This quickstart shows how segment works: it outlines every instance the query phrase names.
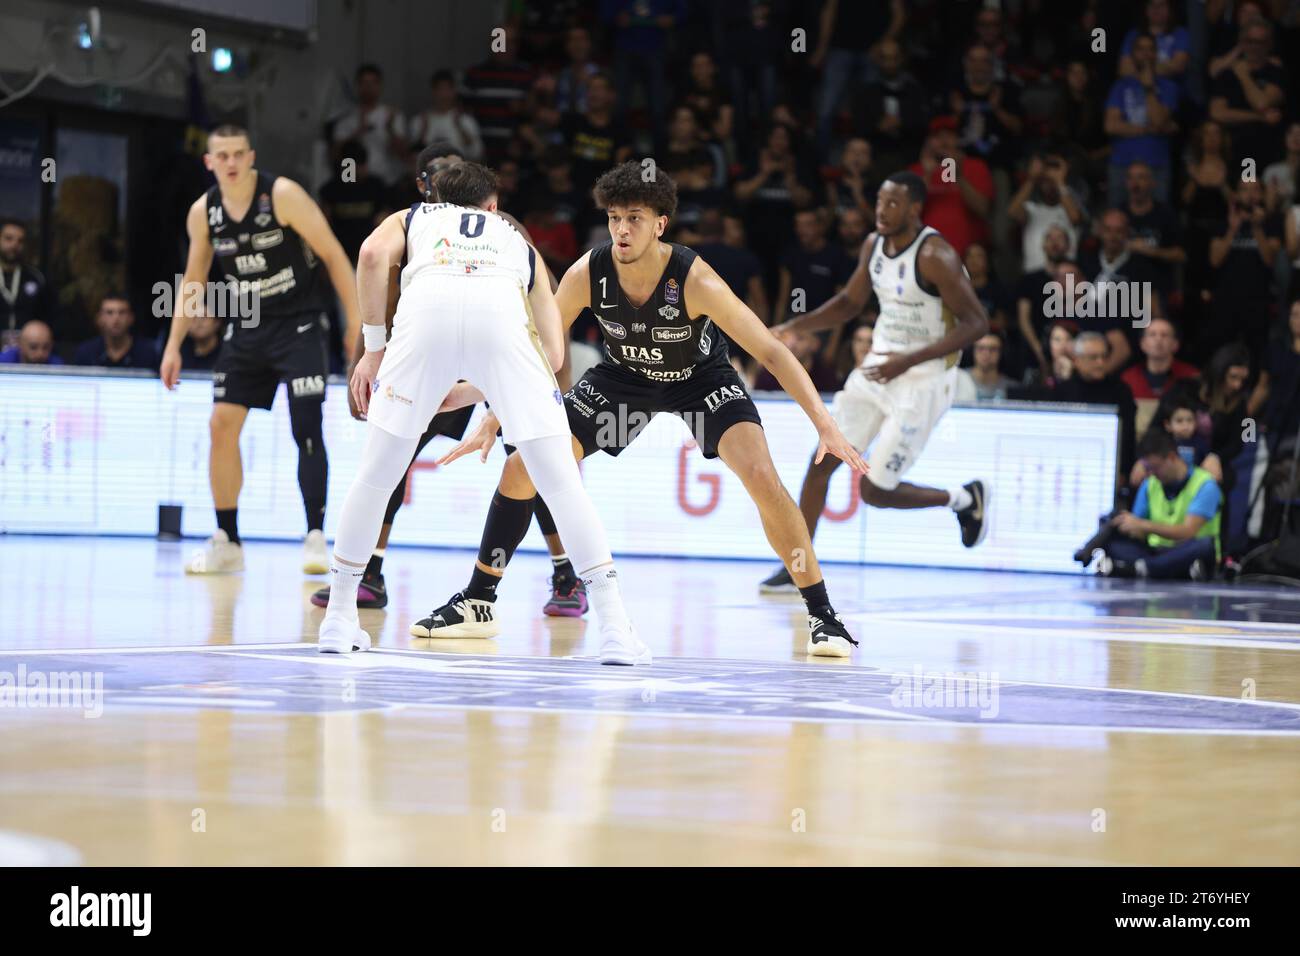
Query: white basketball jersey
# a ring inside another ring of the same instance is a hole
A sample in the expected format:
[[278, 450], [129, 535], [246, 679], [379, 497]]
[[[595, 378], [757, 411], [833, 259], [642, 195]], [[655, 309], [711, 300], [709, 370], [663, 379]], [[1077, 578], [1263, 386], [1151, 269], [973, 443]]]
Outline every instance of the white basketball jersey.
[[505, 277], [517, 284], [525, 293], [530, 290], [535, 272], [535, 253], [512, 224], [493, 213], [477, 208], [456, 206], [448, 203], [424, 203], [410, 216], [407, 232], [407, 261], [402, 271], [401, 288], [404, 292], [412, 282], [438, 276]]
[[[886, 238], [878, 237], [869, 259], [868, 270], [880, 310], [874, 329], [872, 353], [904, 353], [913, 352], [933, 344], [943, 338], [955, 323], [955, 319], [943, 303], [941, 297], [922, 288], [918, 279], [916, 262], [919, 251], [928, 237], [940, 234], [932, 227], [923, 227], [910, 245], [893, 257], [886, 254]], [[938, 370], [956, 365], [961, 352], [953, 352], [946, 356], [914, 367]]]

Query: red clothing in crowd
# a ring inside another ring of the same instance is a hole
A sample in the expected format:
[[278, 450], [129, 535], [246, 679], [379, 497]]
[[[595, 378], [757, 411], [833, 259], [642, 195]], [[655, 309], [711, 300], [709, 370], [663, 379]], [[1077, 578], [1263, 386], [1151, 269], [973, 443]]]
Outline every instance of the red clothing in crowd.
[[1198, 369], [1188, 363], [1174, 359], [1171, 367], [1159, 389], [1155, 389], [1146, 374], [1144, 362], [1138, 362], [1126, 369], [1121, 375], [1121, 379], [1131, 390], [1135, 399], [1161, 399], [1174, 383], [1181, 380], [1196, 378], [1201, 374]]
[[[957, 182], [945, 182], [943, 178], [944, 164], [938, 164], [927, 179], [920, 163], [913, 163], [909, 169], [926, 180], [927, 200], [923, 208], [923, 223], [938, 230], [951, 245], [960, 257], [964, 258], [968, 246], [975, 241], [988, 241], [989, 229], [987, 221], [969, 210], [962, 199], [960, 187]], [[961, 164], [961, 174], [977, 192], [987, 197], [991, 203], [994, 197], [994, 185], [989, 168], [983, 160], [967, 155]]]

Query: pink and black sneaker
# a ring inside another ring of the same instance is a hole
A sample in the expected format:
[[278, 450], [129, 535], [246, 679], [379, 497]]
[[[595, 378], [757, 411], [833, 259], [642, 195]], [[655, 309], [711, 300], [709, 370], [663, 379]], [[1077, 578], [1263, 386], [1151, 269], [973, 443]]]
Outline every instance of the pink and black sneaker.
[[556, 575], [552, 579], [552, 595], [543, 608], [543, 613], [547, 616], [580, 617], [586, 613], [589, 606], [584, 584], [580, 580]]
[[[364, 575], [358, 587], [358, 609], [375, 609], [384, 608], [387, 603], [387, 595], [384, 579], [382, 573], [377, 575]], [[319, 607], [327, 607], [330, 593], [330, 586], [325, 586], [316, 591], [310, 598], [312, 604]]]

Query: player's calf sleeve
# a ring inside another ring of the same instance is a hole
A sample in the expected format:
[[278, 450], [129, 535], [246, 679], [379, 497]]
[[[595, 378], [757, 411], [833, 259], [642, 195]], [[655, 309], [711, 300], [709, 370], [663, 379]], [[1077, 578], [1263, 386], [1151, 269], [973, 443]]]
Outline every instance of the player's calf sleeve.
[[546, 501], [573, 566], [581, 576], [597, 568], [612, 563], [612, 558], [603, 525], [583, 485], [573, 455], [570, 436], [566, 435], [528, 440], [518, 444], [519, 451], [538, 494]]
[[293, 437], [299, 449], [298, 479], [306, 513], [308, 531], [317, 530], [323, 527], [328, 476], [328, 463], [323, 439], [322, 420], [322, 403], [314, 401], [291, 401], [289, 413]]
[[404, 476], [417, 442], [416, 438], [401, 438], [385, 431], [372, 423], [367, 428], [367, 439], [356, 476], [345, 500], [334, 542], [334, 554], [350, 564], [364, 567], [372, 555], [383, 519], [385, 502]]
[[485, 524], [478, 555], [478, 562], [490, 568], [503, 571], [510, 561], [516, 549], [526, 534], [532, 517], [534, 499], [517, 499], [506, 497], [498, 491], [494, 494]]

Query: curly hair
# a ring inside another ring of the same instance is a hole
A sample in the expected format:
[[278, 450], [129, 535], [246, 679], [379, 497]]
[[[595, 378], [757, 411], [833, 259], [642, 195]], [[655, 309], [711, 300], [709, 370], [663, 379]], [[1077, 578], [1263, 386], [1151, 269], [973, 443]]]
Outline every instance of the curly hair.
[[657, 214], [671, 218], [675, 212], [677, 204], [677, 193], [675, 181], [659, 166], [643, 167], [641, 163], [633, 160], [614, 167], [599, 177], [594, 188], [594, 194], [598, 207], [606, 209], [616, 206], [626, 207], [640, 205], [653, 209]]

